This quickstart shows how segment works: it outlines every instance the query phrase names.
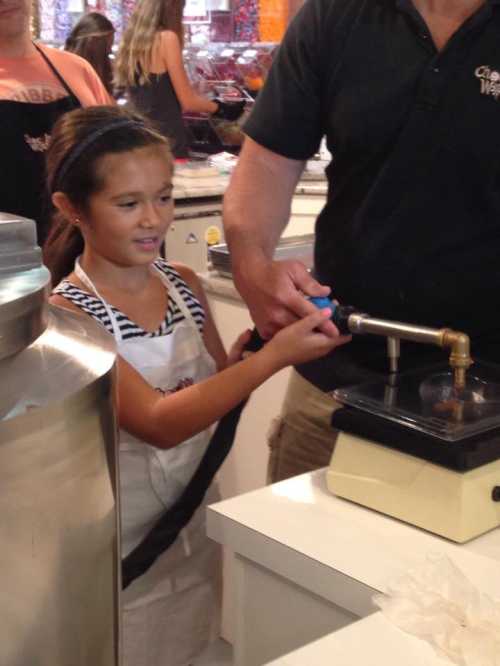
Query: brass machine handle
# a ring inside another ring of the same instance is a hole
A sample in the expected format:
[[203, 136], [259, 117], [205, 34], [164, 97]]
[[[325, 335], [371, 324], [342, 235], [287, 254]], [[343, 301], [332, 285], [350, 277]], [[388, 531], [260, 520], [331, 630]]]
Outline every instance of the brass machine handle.
[[387, 347], [391, 373], [397, 372], [398, 361], [400, 353], [400, 346], [399, 341], [402, 339], [419, 343], [434, 345], [443, 348], [450, 348], [449, 364], [453, 371], [455, 388], [464, 389], [467, 369], [472, 365], [473, 361], [470, 355], [470, 340], [467, 334], [446, 328], [438, 329], [401, 322], [373, 318], [367, 314], [359, 312], [352, 306], [339, 305], [323, 297], [312, 297], [308, 299], [318, 307], [329, 307], [332, 311], [332, 320], [342, 334], [373, 334], [387, 337]]
[[[450, 348], [449, 363], [454, 375], [454, 385], [458, 390], [465, 386], [466, 371], [473, 363], [470, 353], [470, 340], [466, 334], [446, 328], [438, 329], [400, 322], [373, 318], [366, 314], [360, 313], [350, 313], [347, 319], [347, 327], [351, 333], [380, 335], [388, 337], [388, 344], [389, 356], [392, 361], [391, 365], [394, 367], [394, 360], [399, 354], [399, 349], [393, 341], [402, 339], [425, 344], [431, 344], [443, 348]], [[394, 350], [391, 356], [391, 344]]]

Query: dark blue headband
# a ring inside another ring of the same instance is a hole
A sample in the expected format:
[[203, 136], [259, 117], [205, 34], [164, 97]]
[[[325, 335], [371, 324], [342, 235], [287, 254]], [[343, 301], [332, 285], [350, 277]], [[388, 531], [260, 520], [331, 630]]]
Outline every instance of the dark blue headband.
[[58, 191], [60, 185], [69, 171], [85, 150], [102, 136], [110, 131], [120, 128], [129, 127], [133, 127], [147, 130], [148, 128], [140, 121], [129, 119], [119, 119], [95, 130], [90, 134], [80, 143], [75, 145], [62, 161], [56, 172], [53, 182], [52, 192]]

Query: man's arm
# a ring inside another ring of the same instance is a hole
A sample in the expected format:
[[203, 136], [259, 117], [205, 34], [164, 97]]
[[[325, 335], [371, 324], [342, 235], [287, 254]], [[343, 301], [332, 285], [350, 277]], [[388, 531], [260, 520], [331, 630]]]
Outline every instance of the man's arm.
[[[280, 237], [289, 219], [291, 200], [304, 166], [305, 162], [284, 157], [265, 148], [247, 137], [224, 199], [224, 222], [225, 234], [231, 254], [232, 270], [236, 286], [248, 306], [261, 335], [266, 338], [272, 337], [277, 330], [314, 311], [314, 306], [305, 299], [304, 294], [315, 296], [329, 295], [329, 288], [321, 286], [311, 277], [302, 263], [294, 260], [273, 261], [273, 254]], [[333, 336], [339, 334], [333, 324], [328, 322], [322, 327], [324, 332]]]
[[284, 157], [260, 145], [247, 136], [224, 199], [224, 222], [226, 237], [230, 246], [232, 258], [236, 260], [236, 269], [243, 268], [239, 264], [240, 256], [248, 257], [249, 247], [255, 254], [262, 254], [264, 259], [271, 260], [277, 244], [290, 216], [291, 200], [297, 183], [304, 168], [305, 162]]

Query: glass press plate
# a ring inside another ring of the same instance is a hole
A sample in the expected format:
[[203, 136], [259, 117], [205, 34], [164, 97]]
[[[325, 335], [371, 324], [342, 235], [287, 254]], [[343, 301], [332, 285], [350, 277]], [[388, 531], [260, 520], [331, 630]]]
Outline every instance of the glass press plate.
[[436, 366], [418, 372], [399, 375], [394, 379], [387, 378], [386, 382], [373, 382], [335, 390], [333, 394], [335, 399], [345, 405], [351, 406], [447, 441], [457, 441], [492, 429], [500, 426], [500, 366], [477, 362], [470, 369], [467, 374], [467, 386], [465, 392], [458, 394], [453, 392], [451, 375], [449, 365]]

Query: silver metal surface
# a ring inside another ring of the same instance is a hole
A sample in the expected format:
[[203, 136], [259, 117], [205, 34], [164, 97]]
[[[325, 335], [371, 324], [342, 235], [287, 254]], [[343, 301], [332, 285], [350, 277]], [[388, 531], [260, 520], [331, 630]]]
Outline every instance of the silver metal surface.
[[49, 287], [50, 275], [44, 266], [5, 277], [0, 276], [0, 360], [20, 351], [29, 345], [44, 331], [47, 321], [47, 296]]
[[41, 263], [41, 251], [36, 242], [35, 225], [33, 221], [0, 212], [0, 360], [23, 349], [34, 341], [43, 331], [46, 325], [46, 307], [50, 278], [49, 272]]
[[39, 267], [42, 263], [42, 252], [37, 243], [36, 225], [34, 221], [29, 219], [8, 213], [0, 212], [0, 274], [4, 274], [12, 272], [17, 272]]
[[417, 342], [432, 344], [440, 346], [442, 337], [442, 329], [437, 329], [400, 322], [373, 318], [368, 315], [362, 314], [353, 314], [349, 316], [348, 325], [352, 333], [383, 335], [407, 340]]
[[398, 365], [400, 354], [400, 339], [395, 337], [387, 337], [387, 354], [389, 361], [389, 371], [392, 373], [396, 373], [398, 370]]
[[450, 349], [449, 363], [454, 375], [454, 385], [457, 390], [461, 390], [465, 387], [467, 370], [473, 363], [470, 352], [470, 340], [468, 335], [462, 332], [446, 328], [437, 329], [400, 322], [373, 318], [363, 313], [354, 313], [348, 317], [348, 328], [352, 333], [369, 334], [388, 336], [388, 353], [391, 372], [395, 372], [397, 368], [397, 360], [399, 356], [399, 345], [396, 341], [400, 339], [438, 346]]
[[116, 427], [113, 408], [115, 351], [113, 339], [89, 318], [46, 305], [46, 329], [26, 350], [0, 360], [0, 540], [1, 544], [0, 565], [0, 664], [10, 666], [119, 666], [119, 614], [120, 564], [117, 522], [117, 496]]
[[[313, 266], [314, 234], [306, 234], [304, 235], [292, 236], [281, 238], [274, 253], [274, 260], [281, 260], [296, 259], [303, 262], [309, 270]], [[224, 243], [213, 246], [209, 248], [209, 255], [213, 269], [222, 276], [232, 278], [231, 260], [228, 246]]]

